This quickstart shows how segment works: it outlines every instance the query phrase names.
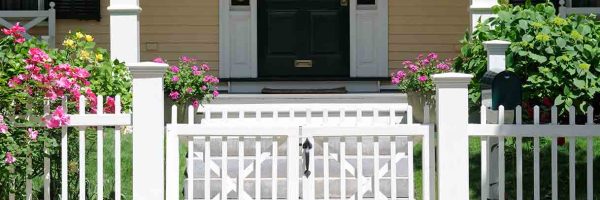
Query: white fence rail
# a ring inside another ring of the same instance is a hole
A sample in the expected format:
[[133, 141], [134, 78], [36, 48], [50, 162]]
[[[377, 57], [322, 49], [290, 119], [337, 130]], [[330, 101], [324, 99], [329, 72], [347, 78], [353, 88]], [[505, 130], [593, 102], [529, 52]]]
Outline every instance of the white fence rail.
[[562, 0], [558, 3], [560, 4], [559, 9], [559, 16], [564, 17], [569, 16], [567, 15], [575, 14], [588, 15], [592, 14], [596, 15], [600, 14], [600, 7], [573, 7], [572, 0]]
[[[488, 112], [486, 107], [481, 107], [481, 124], [468, 124], [468, 133], [470, 136], [481, 137], [481, 199], [486, 199], [490, 198], [490, 185], [493, 185], [490, 180], [489, 164], [491, 155], [487, 150], [490, 144], [489, 141], [491, 137], [497, 137], [499, 142], [498, 145], [498, 189], [497, 193], [499, 199], [506, 199], [505, 154], [505, 139], [510, 137], [515, 138], [516, 162], [516, 199], [532, 198], [524, 197], [523, 184], [523, 179], [527, 178], [529, 179], [533, 178], [533, 199], [538, 200], [542, 198], [540, 190], [541, 185], [540, 176], [540, 167], [543, 166], [540, 161], [540, 137], [551, 137], [551, 195], [552, 199], [558, 199], [558, 179], [568, 178], [569, 182], [569, 199], [573, 200], [578, 199], [594, 199], [593, 194], [593, 170], [594, 154], [593, 143], [594, 137], [600, 136], [600, 125], [595, 125], [593, 121], [594, 110], [591, 106], [586, 110], [587, 120], [586, 125], [576, 125], [575, 120], [576, 112], [575, 107], [571, 107], [568, 112], [569, 116], [569, 125], [562, 125], [558, 123], [558, 114], [556, 105], [551, 108], [551, 120], [550, 124], [540, 124], [540, 106], [534, 106], [533, 124], [523, 124], [522, 113], [522, 109], [520, 106], [515, 109], [515, 124], [505, 124], [505, 111], [503, 106], [500, 106], [498, 112], [499, 124], [486, 124]], [[576, 138], [582, 138], [586, 140], [586, 187], [587, 189], [585, 198], [576, 196], [576, 173], [575, 169], [576, 163]], [[561, 177], [558, 171], [558, 137], [564, 137], [568, 138], [568, 146], [569, 156], [568, 160], [569, 172], [567, 177]], [[523, 138], [533, 138], [533, 173], [534, 177], [523, 177]]]
[[[423, 146], [423, 176], [427, 177], [423, 183], [425, 199], [429, 199], [433, 192], [434, 163], [433, 158], [433, 125], [412, 124], [412, 108], [402, 104], [302, 104], [246, 105], [209, 105], [201, 111], [204, 117], [200, 124], [194, 124], [194, 112], [188, 112], [189, 124], [171, 124], [167, 126], [167, 199], [180, 199], [179, 176], [179, 144], [188, 142], [186, 192], [184, 196], [188, 199], [299, 199], [362, 199], [403, 198], [414, 199], [414, 176], [413, 148], [416, 140], [423, 140], [426, 145]], [[173, 121], [177, 121], [177, 110], [174, 106], [172, 116]], [[194, 169], [199, 169], [203, 172], [197, 173]], [[398, 173], [405, 170], [406, 174]]]
[[[31, 18], [30, 21], [25, 24], [21, 24], [26, 30], [30, 29], [46, 20], [48, 21], [48, 33], [47, 38], [43, 37], [48, 43], [49, 47], [54, 48], [56, 41], [56, 14], [55, 5], [54, 1], [49, 3], [50, 8], [47, 10], [37, 10], [15, 11], [12, 10], [0, 12], [0, 26], [11, 28], [14, 24], [10, 20], [18, 20], [20, 21], [26, 19]], [[30, 38], [31, 37], [28, 33], [24, 33], [26, 38]]]
[[[97, 174], [96, 195], [99, 199], [103, 199], [104, 174], [103, 143], [104, 128], [114, 128], [115, 160], [114, 172], [115, 176], [114, 188], [115, 196], [117, 200], [121, 199], [121, 128], [131, 125], [131, 115], [127, 114], [121, 113], [121, 99], [119, 96], [115, 97], [115, 114], [105, 114], [103, 107], [104, 103], [102, 95], [97, 97], [97, 113], [86, 113], [86, 101], [84, 96], [80, 96], [78, 104], [80, 109], [74, 114], [68, 114], [67, 101], [63, 99], [62, 104], [65, 109], [65, 113], [70, 117], [70, 123], [61, 129], [60, 152], [60, 168], [61, 188], [60, 195], [62, 199], [66, 199], [69, 195], [69, 187], [68, 172], [69, 168], [68, 147], [68, 138], [69, 128], [76, 128], [79, 132], [79, 142], [79, 158], [78, 163], [79, 169], [79, 179], [77, 181], [79, 185], [79, 199], [85, 199], [87, 195], [86, 188], [86, 131], [90, 128], [95, 128], [97, 131]], [[53, 199], [50, 194], [51, 168], [51, 162], [54, 162], [49, 158], [45, 157], [43, 167], [43, 199], [48, 200]], [[28, 200], [33, 199], [33, 177], [27, 177], [25, 196]], [[41, 122], [41, 116], [20, 116], [29, 118], [33, 121]], [[45, 117], [50, 114], [50, 108], [47, 102], [44, 108]], [[32, 170], [31, 158], [27, 158], [29, 171]], [[17, 195], [11, 194], [8, 199], [14, 200]], [[44, 125], [39, 124], [40, 128]]]

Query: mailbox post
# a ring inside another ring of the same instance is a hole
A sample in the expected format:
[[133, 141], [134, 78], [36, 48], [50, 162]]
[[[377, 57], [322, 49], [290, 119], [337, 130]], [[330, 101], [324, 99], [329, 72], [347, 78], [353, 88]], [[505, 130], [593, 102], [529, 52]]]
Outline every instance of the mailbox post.
[[[521, 82], [518, 77], [513, 73], [506, 71], [506, 51], [511, 43], [506, 41], [494, 40], [482, 43], [488, 53], [488, 60], [487, 71], [482, 80], [482, 104], [488, 108], [486, 115], [487, 119], [486, 123], [498, 123], [498, 107], [502, 104], [505, 108], [504, 123], [514, 123], [514, 110], [516, 106], [521, 104]], [[488, 155], [488, 179], [490, 184], [488, 188], [489, 199], [499, 199], [498, 188], [498, 137], [487, 137], [489, 143], [487, 151]]]

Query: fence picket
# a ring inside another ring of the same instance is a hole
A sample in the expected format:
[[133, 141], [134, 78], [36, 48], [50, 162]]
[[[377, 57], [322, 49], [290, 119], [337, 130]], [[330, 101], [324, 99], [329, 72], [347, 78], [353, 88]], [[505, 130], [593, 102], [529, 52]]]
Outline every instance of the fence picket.
[[[539, 136], [535, 136], [537, 137], [534, 137], [534, 200], [540, 200], [540, 143]], [[534, 105], [534, 125], [539, 125], [540, 123], [540, 107], [536, 105], [535, 107]]]
[[238, 199], [244, 199], [244, 193], [245, 195], [244, 186], [244, 180], [243, 173], [245, 168], [244, 157], [244, 152], [245, 144], [244, 137], [239, 137], [238, 140], [238, 171], [237, 184], [238, 186], [237, 191], [238, 195]]
[[[499, 199], [505, 199], [505, 151], [504, 143], [505, 145], [504, 137], [500, 136], [501, 137], [498, 137], [498, 171], [498, 187]], [[499, 112], [498, 121], [499, 124], [504, 124], [505, 122], [505, 113], [504, 106], [500, 105], [498, 109]]]
[[390, 147], [390, 171], [391, 169], [390, 173], [391, 183], [390, 182], [391, 188], [391, 192], [390, 190], [391, 195], [391, 199], [396, 199], [397, 197], [397, 192], [396, 183], [397, 179], [396, 174], [396, 167], [395, 158], [394, 160], [396, 153], [396, 137], [391, 136]]
[[[115, 162], [114, 166], [115, 174], [114, 172], [115, 180], [115, 184], [114, 188], [115, 194], [115, 200], [121, 200], [121, 126], [117, 126], [115, 127], [114, 136], [115, 142], [114, 146], [115, 150]], [[120, 114], [121, 112], [121, 98], [118, 94], [115, 98], [115, 108], [114, 113], [116, 114]]]
[[30, 176], [30, 175], [33, 171], [32, 166], [32, 158], [28, 156], [27, 159], [27, 166], [26, 171], [27, 169], [26, 180], [26, 200], [32, 200], [32, 195], [33, 191], [32, 184], [32, 179]]
[[[552, 178], [551, 182], [552, 188], [552, 200], [558, 200], [558, 171], [557, 144], [557, 137], [552, 137], [551, 152], [551, 172]], [[558, 124], [557, 115], [557, 108], [558, 107], [554, 106], [551, 109], [551, 122], [554, 126]]]
[[[517, 193], [517, 200], [522, 200], [523, 198], [523, 169], [522, 165], [523, 160], [522, 156], [523, 152], [522, 141], [522, 137], [516, 137], [516, 167], [517, 173], [516, 177], [517, 181], [516, 185]], [[517, 106], [516, 109], [516, 124], [521, 126], [522, 122], [522, 110], [521, 106]]]
[[[576, 193], [575, 182], [575, 151], [575, 141], [576, 141], [575, 137], [569, 137], [569, 194], [570, 200], [575, 200], [576, 196], [575, 191]], [[575, 116], [576, 112], [574, 106], [569, 107], [569, 124], [571, 125], [575, 125]]]
[[346, 199], [346, 168], [345, 170], [346, 155], [345, 150], [346, 152], [346, 145], [345, 138], [340, 137], [339, 152], [340, 173], [340, 199], [342, 200]]
[[211, 156], [211, 140], [210, 136], [208, 136], [204, 138], [204, 199], [211, 199], [211, 173], [210, 171], [212, 163]]
[[415, 199], [414, 186], [415, 186], [414, 179], [414, 161], [413, 156], [414, 156], [413, 152], [414, 144], [414, 140], [412, 136], [408, 136], [408, 144], [407, 148], [408, 152], [407, 151], [408, 159], [408, 198], [409, 200], [413, 200]]
[[409, 105], [407, 108], [406, 114], [407, 116], [407, 124], [412, 124], [413, 122], [413, 115], [412, 106]]
[[189, 200], [193, 200], [194, 196], [194, 137], [189, 137], [188, 140], [187, 165], [187, 199]]
[[[483, 200], [487, 200], [489, 196], [489, 168], [488, 164], [489, 162], [489, 158], [488, 151], [489, 147], [488, 143], [489, 137], [484, 136], [482, 137], [481, 138], [481, 170], [481, 199]], [[487, 122], [487, 108], [484, 104], [480, 108], [480, 124], [486, 124]]]
[[[61, 129], [62, 134], [61, 135], [61, 196], [65, 199], [69, 198], [68, 197], [68, 144], [68, 127], [63, 125]], [[68, 114], [68, 107], [67, 109], [66, 99], [62, 98], [62, 106], [66, 114], [67, 112]]]
[[355, 174], [356, 180], [356, 195], [357, 195], [355, 199], [358, 200], [362, 200], [364, 192], [362, 187], [363, 175], [362, 176], [363, 170], [363, 142], [362, 137], [357, 137], [356, 152], [357, 153], [356, 160]]
[[[44, 166], [43, 185], [44, 200], [50, 200], [50, 185], [51, 181], [50, 166], [50, 158], [46, 157], [44, 157]], [[49, 102], [50, 101], [44, 101], [44, 109], [43, 107], [44, 112], [44, 116], [49, 116], [50, 113]], [[49, 151], [47, 142], [44, 145], [44, 154], [48, 156]]]
[[[103, 168], [103, 140], [104, 134], [103, 127], [98, 125], [97, 130], [97, 197], [99, 200], [103, 200], [104, 198], [104, 190], [103, 183], [104, 185]], [[104, 106], [103, 108], [104, 103], [103, 102], [103, 97], [102, 95], [98, 95], [97, 100], [97, 113], [98, 115], [103, 114]]]
[[[227, 149], [228, 141], [227, 143], [228, 137], [222, 137], [221, 140], [221, 159], [222, 163], [221, 168], [221, 176], [222, 180], [224, 180], [229, 177], [228, 176], [228, 160], [227, 156], [228, 152], [227, 153], [228, 147]], [[226, 200], [228, 192], [226, 192], [227, 186], [227, 185], [226, 181], [221, 181], [221, 187], [220, 192], [221, 190], [220, 199], [222, 200]]]
[[[278, 179], [278, 142], [276, 137], [272, 137], [272, 185], [272, 190], [271, 197], [272, 195], [272, 200], [276, 200], [277, 198], [277, 194], [278, 182], [277, 177]], [[274, 114], [275, 116], [278, 114]]]
[[[85, 177], [86, 173], [86, 157], [85, 140], [86, 140], [85, 136], [87, 127], [79, 127], [79, 167], [80, 165], [79, 172], [79, 199], [81, 200], [85, 200], [86, 198], [86, 181]], [[86, 100], [84, 95], [79, 96], [79, 114], [82, 115], [87, 114], [85, 113], [86, 105]]]
[[[587, 153], [586, 157], [587, 167], [587, 199], [589, 200], [593, 200], [593, 176], [594, 178], [593, 171], [594, 154], [593, 145], [593, 137], [589, 136], [591, 137], [587, 137]], [[586, 113], [587, 115], [587, 125], [593, 125], [594, 123], [593, 118], [594, 112], [594, 108], [591, 106], [589, 106]]]
[[375, 199], [381, 198], [379, 195], [380, 187], [380, 183], [379, 176], [380, 178], [379, 170], [380, 166], [379, 164], [380, 160], [379, 145], [379, 136], [374, 136], [373, 147], [373, 186], [372, 184], [373, 190], [372, 188], [373, 194]]
[[[180, 199], [179, 184], [179, 159], [180, 155], [179, 146], [179, 137], [173, 127], [170, 127], [167, 129], [166, 140], [166, 199]], [[171, 109], [171, 120], [170, 124], [173, 125], [177, 124], [178, 119], [177, 115], [177, 106], [173, 105]]]
[[261, 196], [261, 179], [262, 175], [261, 166], [261, 149], [262, 145], [261, 140], [262, 139], [260, 136], [255, 138], [255, 199], [262, 199]]

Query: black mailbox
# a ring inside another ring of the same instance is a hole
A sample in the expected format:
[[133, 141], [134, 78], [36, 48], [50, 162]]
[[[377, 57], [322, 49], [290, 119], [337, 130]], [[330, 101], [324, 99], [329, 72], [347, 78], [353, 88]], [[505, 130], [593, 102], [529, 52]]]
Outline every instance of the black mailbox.
[[522, 99], [522, 82], [520, 78], [514, 73], [509, 71], [505, 71], [498, 73], [487, 71], [484, 75], [481, 81], [482, 99], [483, 97], [485, 102], [486, 94], [491, 100], [491, 110], [497, 110], [500, 105], [503, 105], [506, 110], [514, 110], [516, 106], [521, 105]]

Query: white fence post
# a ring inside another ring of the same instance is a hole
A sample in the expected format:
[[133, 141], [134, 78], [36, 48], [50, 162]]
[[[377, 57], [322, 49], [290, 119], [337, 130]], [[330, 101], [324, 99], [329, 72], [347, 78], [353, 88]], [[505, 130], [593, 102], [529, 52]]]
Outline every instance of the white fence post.
[[107, 9], [110, 14], [110, 43], [111, 59], [118, 59], [127, 63], [140, 61], [140, 37], [139, 14], [142, 10], [139, 5], [139, 0], [111, 0], [110, 5]]
[[492, 7], [498, 4], [496, 0], [471, 0], [471, 4], [469, 10], [470, 10], [471, 20], [471, 31], [473, 31], [480, 20], [483, 22], [485, 20], [496, 15], [492, 13]]
[[464, 200], [469, 199], [469, 170], [468, 137], [467, 129], [468, 121], [468, 85], [473, 75], [456, 73], [434, 74], [433, 79], [437, 87], [436, 96], [437, 107], [438, 111], [437, 115], [438, 129], [438, 178], [439, 195], [438, 196], [440, 200], [450, 199], [455, 200]]
[[165, 135], [164, 130], [164, 107], [163, 74], [169, 65], [147, 62], [142, 63], [128, 63], [129, 70], [131, 71], [133, 78], [133, 104], [132, 108], [133, 140], [133, 200], [153, 200], [164, 199], [164, 139]]

